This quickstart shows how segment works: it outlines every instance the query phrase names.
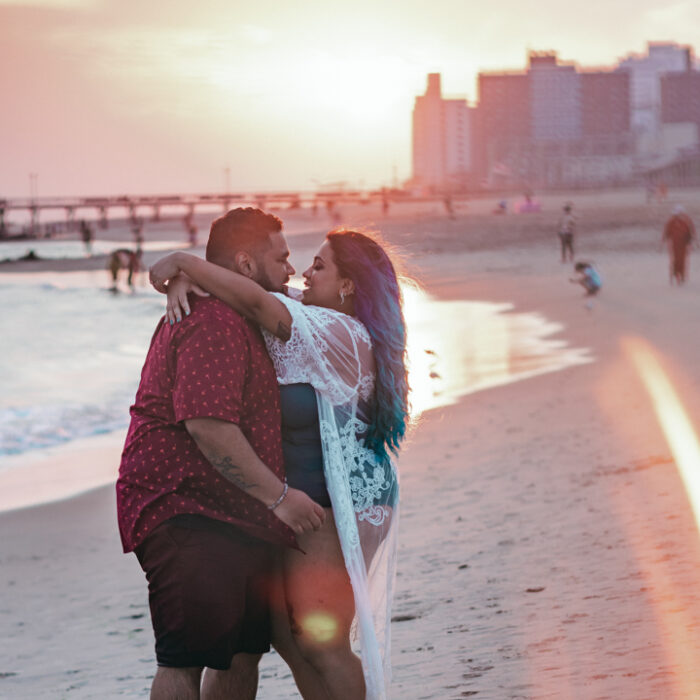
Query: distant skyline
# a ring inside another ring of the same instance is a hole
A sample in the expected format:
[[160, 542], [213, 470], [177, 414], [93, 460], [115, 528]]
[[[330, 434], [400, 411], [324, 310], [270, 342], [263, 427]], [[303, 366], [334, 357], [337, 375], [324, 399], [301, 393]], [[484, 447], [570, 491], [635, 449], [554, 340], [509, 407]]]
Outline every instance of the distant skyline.
[[528, 50], [556, 51], [561, 59], [585, 66], [609, 66], [630, 52], [644, 53], [648, 41], [700, 45], [700, 4], [695, 0], [576, 0], [567, 3], [544, 0], [528, 11], [517, 0], [493, 0], [488, 5], [438, 0], [427, 5], [417, 0], [399, 2], [308, 0], [301, 5], [271, 0], [245, 3], [205, 0], [197, 3], [157, 0], [142, 3], [95, 0], [0, 0], [0, 93], [4, 98], [0, 116], [0, 198], [29, 196], [31, 173], [35, 173], [38, 196], [211, 191], [222, 191], [228, 166], [231, 190], [313, 189], [322, 184], [344, 181], [351, 187], [374, 187], [410, 176], [411, 113], [415, 96], [424, 92], [428, 72], [441, 72], [443, 94], [475, 101], [478, 71], [524, 69]]

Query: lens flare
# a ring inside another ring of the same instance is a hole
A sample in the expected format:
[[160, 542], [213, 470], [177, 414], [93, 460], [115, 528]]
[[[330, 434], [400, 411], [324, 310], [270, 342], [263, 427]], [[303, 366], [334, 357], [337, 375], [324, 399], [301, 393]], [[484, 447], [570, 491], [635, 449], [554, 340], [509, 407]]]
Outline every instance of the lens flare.
[[304, 632], [310, 636], [317, 644], [324, 644], [333, 641], [338, 632], [338, 624], [335, 618], [327, 613], [319, 611], [307, 615], [301, 622], [301, 626]]
[[689, 418], [674, 388], [656, 356], [648, 344], [637, 338], [627, 338], [622, 341], [624, 351], [636, 368], [645, 387], [651, 398], [653, 407], [669, 446], [685, 488], [699, 532], [700, 530], [700, 442]]

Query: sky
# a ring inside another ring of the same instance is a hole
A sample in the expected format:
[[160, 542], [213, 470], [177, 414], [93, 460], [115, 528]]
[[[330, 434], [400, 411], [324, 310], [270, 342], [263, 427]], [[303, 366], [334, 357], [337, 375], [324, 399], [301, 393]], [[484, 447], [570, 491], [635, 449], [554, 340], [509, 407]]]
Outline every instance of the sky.
[[441, 72], [443, 95], [476, 101], [476, 76], [480, 70], [524, 69], [528, 50], [554, 50], [562, 61], [575, 61], [583, 66], [610, 66], [629, 52], [644, 52], [648, 41], [674, 41], [700, 49], [700, 2], [693, 0], [542, 0], [527, 6], [519, 0], [491, 0], [487, 3], [464, 0], [301, 0], [257, 0], [244, 3], [233, 0], [0, 0], [0, 198], [28, 197], [33, 187], [39, 196], [219, 192], [228, 185], [232, 191], [312, 190], [335, 183], [362, 189], [398, 183], [411, 175], [411, 113], [415, 97], [424, 92], [428, 72]]

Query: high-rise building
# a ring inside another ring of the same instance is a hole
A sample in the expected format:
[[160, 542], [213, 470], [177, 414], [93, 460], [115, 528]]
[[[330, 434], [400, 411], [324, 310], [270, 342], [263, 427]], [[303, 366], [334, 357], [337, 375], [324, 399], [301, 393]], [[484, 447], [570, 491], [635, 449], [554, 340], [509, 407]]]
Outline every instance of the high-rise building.
[[427, 90], [424, 95], [416, 97], [413, 113], [413, 182], [417, 185], [440, 189], [463, 184], [468, 177], [471, 166], [471, 127], [470, 110], [465, 99], [446, 99], [442, 97], [440, 73], [428, 74]]
[[558, 62], [556, 54], [549, 52], [531, 52], [527, 71], [479, 74], [478, 126], [476, 162], [479, 174], [488, 184], [577, 185], [619, 181], [629, 176], [633, 143], [630, 134], [629, 74], [625, 73], [615, 74], [611, 71], [581, 71], [573, 64]]
[[620, 60], [617, 67], [617, 71], [627, 71], [630, 75], [632, 120], [633, 131], [643, 134], [652, 134], [659, 131], [661, 124], [661, 78], [665, 73], [686, 71], [692, 68], [693, 61], [692, 48], [674, 43], [648, 42], [646, 55], [632, 53]]
[[530, 53], [530, 68], [528, 75], [530, 86], [531, 137], [536, 142], [575, 140], [581, 138], [581, 88], [579, 76], [574, 65], [568, 64], [558, 64], [556, 55], [551, 53]]
[[688, 123], [695, 123], [700, 133], [700, 71], [694, 70], [688, 70], [683, 72], [675, 72], [666, 74], [661, 77], [661, 124]]
[[581, 116], [582, 134], [586, 136], [619, 134], [631, 132], [631, 106], [629, 78], [623, 73], [596, 71], [580, 72], [581, 88]]
[[530, 88], [527, 75], [523, 73], [480, 73], [478, 77], [479, 102], [476, 111], [474, 150], [475, 169], [482, 177], [488, 174], [492, 167], [497, 167], [511, 153], [518, 151], [530, 141], [531, 125], [530, 100]]

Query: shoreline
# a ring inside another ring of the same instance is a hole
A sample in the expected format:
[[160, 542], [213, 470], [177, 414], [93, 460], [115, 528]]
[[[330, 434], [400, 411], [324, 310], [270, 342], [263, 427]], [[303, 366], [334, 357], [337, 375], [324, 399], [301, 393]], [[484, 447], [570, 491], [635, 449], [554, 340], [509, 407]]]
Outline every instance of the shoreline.
[[[577, 242], [582, 253], [601, 266], [604, 288], [589, 311], [579, 288], [569, 283], [570, 266], [560, 264], [552, 230], [537, 231], [534, 218], [520, 233], [533, 237], [516, 247], [506, 243], [515, 232], [493, 228], [473, 235], [458, 223], [436, 218], [393, 227], [386, 236], [398, 244], [405, 233], [415, 269], [429, 292], [439, 298], [514, 302], [518, 312], [538, 312], [566, 328], [559, 334], [572, 347], [589, 348], [597, 361], [471, 394], [452, 405], [423, 414], [400, 455], [402, 516], [393, 628], [393, 697], [427, 700], [473, 696], [487, 700], [567, 698], [631, 700], [682, 699], [700, 696], [700, 539], [683, 484], [658, 417], [663, 408], [651, 398], [627, 350], [629, 337], [641, 339], [650, 347], [696, 429], [700, 408], [697, 310], [700, 306], [700, 254], [691, 253], [689, 282], [682, 289], [668, 285], [666, 257], [659, 250], [660, 231], [650, 224], [645, 228], [605, 227], [581, 233]], [[1, 513], [0, 586], [3, 590], [0, 695], [27, 699], [53, 697], [87, 700], [109, 697], [145, 697], [155, 670], [145, 582], [134, 557], [121, 554], [112, 491], [108, 485], [67, 501]], [[289, 670], [271, 653], [261, 662], [260, 700], [295, 697]]]
[[[410, 379], [413, 389], [412, 403], [418, 415], [455, 404], [468, 395], [593, 361], [586, 349], [571, 346], [563, 335], [564, 329], [537, 313], [524, 314], [512, 304], [452, 299], [436, 300], [434, 293], [427, 297], [407, 289], [412, 303], [409, 316], [409, 346], [414, 367]], [[120, 456], [127, 426], [107, 433], [100, 432], [58, 443], [50, 447], [42, 447], [4, 456], [0, 474], [0, 512], [65, 500], [116, 480]], [[454, 312], [464, 316], [458, 323], [466, 332], [472, 319], [479, 337], [488, 338], [494, 334], [500, 341], [486, 348], [483, 341], [461, 347], [443, 340], [456, 328], [449, 318]], [[58, 273], [70, 276], [70, 286], [92, 286], [96, 281], [92, 271]], [[54, 280], [57, 273], [36, 272], [29, 275], [9, 276], [20, 284]], [[410, 331], [412, 320], [419, 324]], [[423, 318], [431, 318], [427, 326]], [[428, 347], [430, 356], [423, 352]]]

